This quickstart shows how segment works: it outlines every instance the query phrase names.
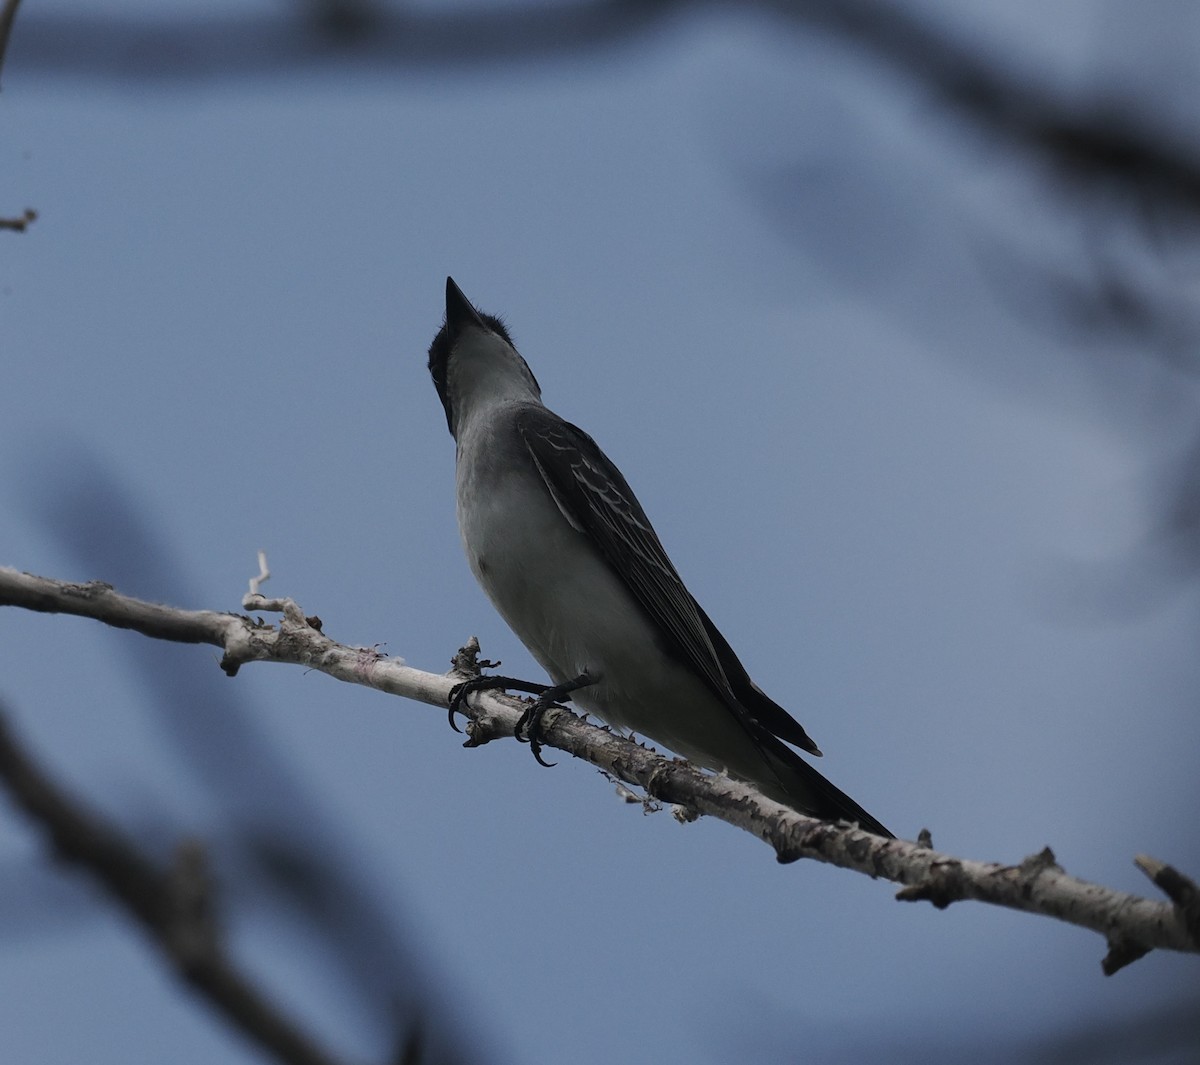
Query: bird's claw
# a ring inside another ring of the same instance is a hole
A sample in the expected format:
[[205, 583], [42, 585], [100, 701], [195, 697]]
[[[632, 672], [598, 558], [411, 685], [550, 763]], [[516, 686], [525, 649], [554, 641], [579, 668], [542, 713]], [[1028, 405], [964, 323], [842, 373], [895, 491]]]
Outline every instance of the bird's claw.
[[515, 738], [521, 742], [528, 742], [536, 761], [541, 765], [548, 768], [558, 764], [546, 762], [541, 756], [543, 733], [542, 718], [550, 708], [565, 709], [557, 702], [579, 688], [594, 682], [594, 678], [585, 672], [572, 680], [552, 686], [501, 676], [476, 676], [455, 685], [448, 694], [449, 722], [454, 731], [459, 731], [453, 720], [455, 712], [465, 713], [461, 705], [470, 693], [485, 690], [510, 689], [536, 695], [535, 700], [526, 707], [518, 720], [514, 732]]
[[448, 700], [448, 723], [455, 732], [461, 733], [462, 731], [455, 723], [455, 713], [461, 712], [461, 705], [469, 691], [470, 681], [464, 681], [451, 688]]
[[546, 685], [503, 676], [493, 675], [489, 676], [474, 676], [453, 686], [450, 691], [448, 699], [448, 722], [454, 731], [461, 732], [454, 720], [455, 713], [467, 714], [463, 707], [463, 703], [469, 695], [479, 691], [509, 689], [539, 695], [548, 690]]
[[448, 701], [448, 722], [454, 731], [461, 732], [454, 720], [455, 713], [462, 713], [467, 716], [463, 706], [465, 699], [474, 692], [500, 689], [512, 686], [519, 686], [522, 682], [510, 678], [495, 676], [475, 676], [456, 684], [450, 691]]
[[539, 697], [523, 711], [514, 729], [514, 735], [518, 742], [529, 743], [532, 754], [540, 765], [549, 768], [558, 764], [545, 761], [541, 756], [543, 731], [543, 716], [548, 709], [565, 709], [558, 704]]

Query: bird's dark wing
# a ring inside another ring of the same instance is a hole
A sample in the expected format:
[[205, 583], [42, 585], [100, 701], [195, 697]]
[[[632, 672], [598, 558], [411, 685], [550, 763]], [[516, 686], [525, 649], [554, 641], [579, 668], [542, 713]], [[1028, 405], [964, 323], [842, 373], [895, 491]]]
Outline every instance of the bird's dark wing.
[[803, 727], [787, 710], [777, 704], [759, 688], [749, 676], [736, 654], [697, 602], [696, 608], [731, 690], [738, 701], [760, 724], [777, 737], [815, 756], [821, 756], [822, 752]]
[[746, 714], [767, 731], [814, 754], [821, 753], [801, 726], [754, 685], [732, 649], [689, 593], [669, 559], [645, 513], [623, 476], [588, 434], [542, 407], [528, 407], [517, 416], [517, 426], [552, 496], [570, 523], [592, 539], [610, 566], [665, 637], [672, 651], [703, 678], [716, 695], [740, 715]]

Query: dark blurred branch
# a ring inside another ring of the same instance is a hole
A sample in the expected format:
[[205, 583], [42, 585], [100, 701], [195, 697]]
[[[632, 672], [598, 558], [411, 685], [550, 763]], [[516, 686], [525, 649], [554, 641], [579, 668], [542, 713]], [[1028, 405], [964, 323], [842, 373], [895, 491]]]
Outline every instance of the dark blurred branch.
[[[545, 744], [596, 765], [611, 777], [642, 788], [648, 799], [675, 804], [684, 819], [707, 814], [746, 831], [770, 845], [782, 863], [809, 858], [905, 885], [900, 900], [927, 900], [940, 908], [969, 899], [1056, 918], [1103, 934], [1111, 945], [1104, 971], [1111, 973], [1155, 948], [1200, 954], [1200, 942], [1187, 905], [1152, 901], [1070, 877], [1058, 867], [1048, 849], [1015, 866], [961, 859], [933, 851], [927, 837], [915, 843], [873, 836], [854, 827], [807, 818], [759, 794], [752, 786], [725, 776], [710, 775], [560, 710], [547, 717]], [[220, 666], [232, 677], [245, 662], [265, 660], [301, 664], [338, 679], [445, 708], [454, 682], [477, 665], [478, 644], [474, 640], [455, 658], [456, 677], [427, 673], [387, 659], [375, 649], [341, 646], [322, 634], [319, 619], [306, 616], [294, 601], [251, 594], [243, 599], [243, 609], [283, 614], [278, 627], [236, 615], [178, 610], [178, 625], [166, 624], [170, 609], [121, 596], [106, 585], [95, 595], [79, 594], [89, 588], [0, 568], [0, 603], [53, 612], [60, 601], [62, 610], [170, 639], [214, 643], [226, 649]], [[481, 692], [469, 701], [468, 747], [476, 747], [514, 734], [525, 704], [509, 698]], [[1172, 876], [1155, 875], [1174, 900], [1190, 881], [1166, 866]]]
[[[637, 41], [691, 12], [707, 12], [720, 5], [672, 0], [596, 0], [557, 6], [541, 3], [449, 11], [365, 4], [362, 0], [328, 0], [298, 7], [307, 17], [289, 20], [287, 16], [65, 16], [37, 13], [24, 22], [22, 61], [31, 68], [78, 76], [105, 76], [131, 82], [295, 73], [353, 58], [355, 64], [405, 72], [418, 68], [511, 65], [562, 60]], [[924, 86], [978, 125], [1028, 149], [1075, 175], [1119, 181], [1200, 211], [1200, 160], [1185, 142], [1156, 129], [1156, 115], [1118, 92], [1077, 101], [1030, 73], [1002, 63], [898, 3], [881, 0], [760, 0], [735, 5], [739, 12], [758, 10], [800, 29], [821, 31], [884, 63], [919, 86]]]
[[0, 780], [15, 804], [48, 834], [56, 857], [78, 864], [92, 874], [123, 907], [138, 920], [158, 948], [185, 981], [210, 1001], [238, 1030], [278, 1060], [289, 1065], [334, 1065], [336, 1060], [321, 1049], [244, 975], [226, 954], [214, 909], [213, 891], [202, 847], [193, 841], [179, 846], [173, 866], [163, 869], [139, 851], [132, 841], [64, 791], [21, 749], [0, 714]]
[[[245, 685], [229, 685], [212, 666], [212, 656], [148, 640], [115, 640], [113, 650], [132, 666], [144, 705], [169, 746], [162, 752], [203, 796], [220, 833], [208, 841], [213, 854], [220, 858], [230, 922], [251, 911], [272, 913], [272, 936], [302, 952], [312, 970], [354, 1010], [353, 1028], [367, 1045], [393, 1048], [419, 1034], [424, 1065], [461, 1065], [486, 1059], [471, 1042], [453, 1004], [456, 992], [431, 973], [426, 952], [417, 946], [405, 910], [402, 879], [372, 874], [373, 860], [355, 845], [355, 835], [329, 813], [278, 743], [263, 732], [264, 718]], [[153, 591], [154, 598], [180, 604], [200, 602], [187, 577], [190, 567], [151, 518], [146, 505], [93, 445], [87, 446], [69, 435], [57, 435], [52, 445], [27, 449], [23, 496], [47, 543], [54, 542], [72, 561], [73, 571], [104, 574], [114, 583]], [[230, 615], [198, 616], [193, 627], [165, 634], [203, 642], [224, 625], [243, 626], [246, 621]], [[148, 823], [146, 804], [138, 804], [138, 839], [172, 838], [171, 824]], [[105, 585], [75, 586], [78, 596], [105, 598]], [[163, 617], [155, 611], [144, 622], [159, 627]]]
[[367, 36], [374, 28], [381, 12], [373, 0], [303, 0], [301, 7], [306, 11], [311, 22], [321, 36], [328, 40], [350, 43]]
[[2, 72], [4, 60], [20, 0], [4, 0], [3, 6], [0, 10], [0, 72]]
[[37, 212], [31, 208], [27, 208], [20, 216], [13, 218], [6, 218], [0, 217], [0, 230], [8, 230], [20, 232], [24, 232], [32, 222], [37, 219]]
[[208, 15], [58, 15], [40, 12], [23, 22], [22, 61], [32, 70], [72, 76], [110, 77], [121, 82], [175, 81], [302, 73], [335, 66], [352, 57], [355, 67], [407, 73], [420, 69], [554, 61], [633, 41], [645, 31], [660, 24], [664, 15], [687, 5], [674, 0], [596, 0], [557, 7], [539, 3], [529, 7], [440, 10], [436, 8], [414, 9], [397, 4], [367, 8], [349, 3], [293, 6], [292, 13]]
[[979, 50], [963, 44], [899, 4], [867, 0], [777, 0], [767, 6], [800, 22], [810, 22], [887, 62], [919, 85], [925, 85], [975, 123], [1058, 164], [1066, 173], [1118, 181], [1163, 194], [1200, 210], [1200, 156], [1189, 146], [1154, 131], [1156, 117], [1120, 94], [1077, 102], [1027, 72], [986, 59]]

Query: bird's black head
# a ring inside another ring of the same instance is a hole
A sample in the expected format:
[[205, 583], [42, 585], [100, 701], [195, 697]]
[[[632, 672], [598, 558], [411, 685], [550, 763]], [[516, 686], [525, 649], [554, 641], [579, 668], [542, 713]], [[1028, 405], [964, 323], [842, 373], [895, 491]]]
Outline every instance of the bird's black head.
[[465, 332], [472, 329], [484, 330], [497, 336], [510, 348], [537, 388], [537, 383], [527, 365], [517, 352], [505, 324], [499, 317], [479, 312], [465, 296], [451, 277], [446, 278], [446, 313], [441, 327], [430, 345], [428, 367], [446, 414], [448, 426], [453, 435], [454, 429], [453, 411], [454, 400], [449, 384], [451, 359], [457, 344]]

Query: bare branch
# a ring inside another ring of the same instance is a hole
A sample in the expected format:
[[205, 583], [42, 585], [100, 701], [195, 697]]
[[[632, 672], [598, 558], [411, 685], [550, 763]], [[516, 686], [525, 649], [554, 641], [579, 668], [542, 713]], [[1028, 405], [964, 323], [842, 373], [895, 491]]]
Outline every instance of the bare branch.
[[[1052, 917], [1101, 933], [1111, 945], [1104, 969], [1110, 973], [1154, 948], [1200, 953], [1200, 941], [1185, 891], [1170, 877], [1155, 876], [1176, 904], [1146, 899], [1074, 878], [1062, 872], [1048, 848], [1015, 866], [961, 859], [933, 851], [926, 836], [916, 843], [879, 838], [854, 827], [811, 819], [763, 796], [744, 782], [703, 772], [683, 761], [667, 758], [562, 709], [546, 715], [546, 744], [593, 764], [617, 780], [640, 787], [650, 799], [684, 807], [685, 816], [707, 814], [749, 832], [773, 847], [782, 863], [808, 857], [906, 886], [897, 897], [907, 901], [926, 900], [941, 908], [966, 898]], [[446, 677], [416, 670], [371, 648], [351, 648], [331, 641], [293, 600], [246, 595], [243, 608], [282, 614], [278, 628], [239, 615], [177, 610], [121, 596], [106, 584], [71, 584], [0, 568], [0, 604], [85, 616], [163, 639], [210, 643], [225, 648], [221, 666], [232, 677], [244, 662], [267, 661], [298, 663], [336, 678], [445, 708], [453, 684], [475, 667], [478, 644], [469, 644], [455, 660], [456, 671]], [[468, 747], [513, 735], [524, 704], [510, 697], [481, 692], [469, 698]]]
[[179, 845], [171, 868], [160, 868], [117, 829], [64, 791], [22, 750], [0, 714], [0, 779], [17, 806], [46, 831], [56, 855], [84, 867], [133, 915], [182, 978], [216, 1006], [243, 1034], [287, 1065], [335, 1065], [336, 1059], [325, 1052], [269, 999], [229, 958], [224, 948], [203, 846], [193, 840]]
[[248, 619], [236, 615], [205, 611], [190, 611], [154, 604], [120, 595], [104, 582], [73, 583], [44, 578], [0, 567], [3, 590], [0, 594], [1, 605], [13, 605], [40, 612], [62, 613], [92, 618], [116, 627], [133, 629], [151, 637], [175, 642], [204, 643], [222, 647], [245, 627]]

